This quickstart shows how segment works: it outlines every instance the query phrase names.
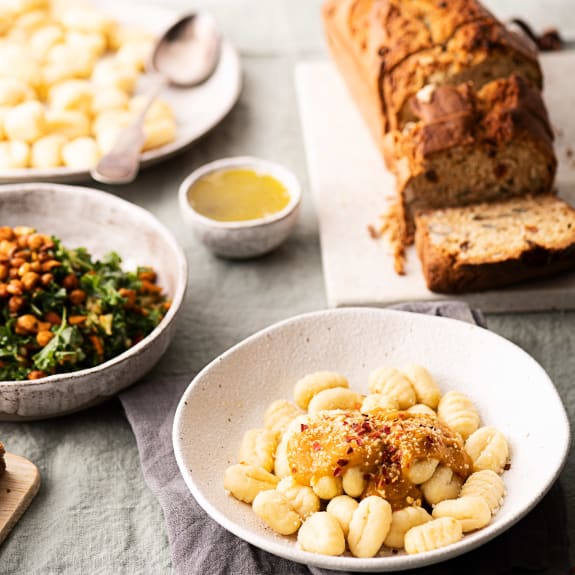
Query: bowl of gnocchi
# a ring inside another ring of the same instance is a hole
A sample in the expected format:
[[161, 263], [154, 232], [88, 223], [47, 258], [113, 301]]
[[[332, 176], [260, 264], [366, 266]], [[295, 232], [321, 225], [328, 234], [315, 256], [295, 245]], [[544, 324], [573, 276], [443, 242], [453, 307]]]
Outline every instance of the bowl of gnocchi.
[[[44, 181], [77, 181], [89, 179], [90, 170], [113, 146], [121, 133], [135, 118], [145, 104], [145, 96], [153, 80], [146, 68], [156, 38], [177, 19], [178, 14], [172, 10], [147, 4], [134, 9], [130, 2], [106, 0], [91, 3], [72, 0], [16, 0], [0, 7], [0, 178], [3, 182]], [[217, 124], [229, 111], [239, 96], [241, 81], [239, 58], [229, 42], [224, 41], [219, 64], [213, 76], [201, 86], [188, 89], [165, 88], [147, 112], [144, 123], [145, 141], [142, 148], [142, 165], [150, 164], [166, 158], [184, 149]]]
[[[509, 528], [534, 507], [557, 478], [565, 461], [569, 443], [569, 425], [565, 410], [552, 382], [537, 362], [517, 346], [487, 330], [460, 321], [392, 310], [347, 308], [316, 312], [289, 319], [255, 334], [218, 357], [195, 377], [179, 402], [173, 429], [174, 448], [179, 468], [190, 491], [207, 513], [229, 531], [266, 551], [297, 562], [334, 570], [384, 572], [414, 568], [446, 560], [478, 547]], [[532, 461], [544, 461], [545, 466], [534, 466]], [[521, 409], [514, 408], [521, 397]]]

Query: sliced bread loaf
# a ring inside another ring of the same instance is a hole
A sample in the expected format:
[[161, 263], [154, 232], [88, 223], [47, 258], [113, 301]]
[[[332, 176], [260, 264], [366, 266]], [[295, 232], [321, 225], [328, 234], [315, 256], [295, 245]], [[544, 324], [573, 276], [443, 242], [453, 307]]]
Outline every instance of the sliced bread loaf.
[[517, 198], [500, 202], [475, 204], [471, 206], [426, 211], [417, 215], [416, 247], [422, 264], [423, 275], [430, 290], [443, 293], [459, 293], [486, 290], [556, 273], [575, 267], [575, 210], [563, 201], [552, 195]]
[[477, 93], [470, 84], [424, 88], [412, 102], [412, 108], [419, 121], [409, 124], [400, 132], [395, 132], [389, 149], [396, 178], [401, 212], [406, 224], [406, 243], [412, 242], [415, 214], [420, 210], [466, 205], [477, 202], [501, 200], [511, 197], [551, 192], [556, 169], [556, 160], [553, 148], [553, 135], [540, 92], [516, 74], [508, 78], [497, 80], [486, 85]]

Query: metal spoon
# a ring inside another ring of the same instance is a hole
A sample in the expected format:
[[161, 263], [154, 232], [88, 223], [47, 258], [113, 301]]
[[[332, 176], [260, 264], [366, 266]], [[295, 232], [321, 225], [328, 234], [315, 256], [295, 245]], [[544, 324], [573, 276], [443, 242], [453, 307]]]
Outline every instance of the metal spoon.
[[191, 87], [201, 84], [213, 74], [219, 61], [221, 38], [214, 21], [210, 15], [202, 13], [194, 13], [183, 17], [170, 27], [157, 42], [148, 66], [148, 72], [155, 73], [157, 78], [148, 92], [144, 106], [138, 115], [119, 137], [112, 149], [100, 159], [96, 167], [91, 170], [92, 177], [99, 182], [110, 184], [119, 184], [132, 182], [136, 177], [139, 170], [141, 149], [145, 141], [144, 120], [147, 112], [160, 91], [168, 84], [179, 87]]

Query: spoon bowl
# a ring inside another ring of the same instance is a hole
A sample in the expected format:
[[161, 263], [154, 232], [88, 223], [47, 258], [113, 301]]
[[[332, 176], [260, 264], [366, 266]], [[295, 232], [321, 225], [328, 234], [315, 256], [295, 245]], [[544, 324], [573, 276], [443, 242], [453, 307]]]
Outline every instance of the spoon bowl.
[[214, 72], [219, 60], [221, 41], [221, 37], [213, 17], [206, 13], [192, 13], [181, 18], [168, 29], [157, 43], [152, 54], [149, 65], [149, 70], [160, 74], [170, 83], [175, 86], [188, 87], [199, 85], [209, 78]]

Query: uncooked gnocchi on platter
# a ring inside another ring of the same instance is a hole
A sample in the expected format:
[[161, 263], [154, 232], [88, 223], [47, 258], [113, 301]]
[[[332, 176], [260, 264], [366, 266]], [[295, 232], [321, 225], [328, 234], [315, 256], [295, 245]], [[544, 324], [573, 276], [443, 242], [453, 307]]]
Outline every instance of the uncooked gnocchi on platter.
[[[81, 0], [11, 0], [0, 4], [0, 169], [16, 169], [25, 168], [48, 169], [63, 167], [89, 169], [113, 146], [119, 134], [134, 118], [143, 105], [142, 96], [135, 95], [136, 85], [152, 49], [154, 38], [146, 31], [125, 26], [109, 18]], [[143, 151], [165, 145], [176, 138], [176, 124], [171, 106], [161, 100], [156, 100], [146, 115], [144, 129], [146, 136]]]
[[382, 556], [402, 550], [410, 554], [426, 552], [457, 542], [467, 533], [480, 529], [489, 524], [503, 502], [506, 490], [501, 475], [509, 465], [509, 447], [505, 436], [494, 427], [482, 425], [480, 415], [470, 398], [456, 390], [442, 394], [432, 375], [422, 365], [409, 365], [400, 370], [387, 365], [371, 371], [368, 382], [369, 394], [363, 395], [352, 390], [344, 375], [327, 371], [310, 373], [295, 383], [293, 401], [278, 399], [269, 406], [263, 416], [263, 428], [247, 430], [241, 442], [238, 463], [227, 468], [224, 475], [224, 487], [232, 496], [252, 506], [253, 511], [269, 528], [282, 535], [296, 537], [298, 546], [305, 551], [329, 555], [349, 554], [363, 558]]

